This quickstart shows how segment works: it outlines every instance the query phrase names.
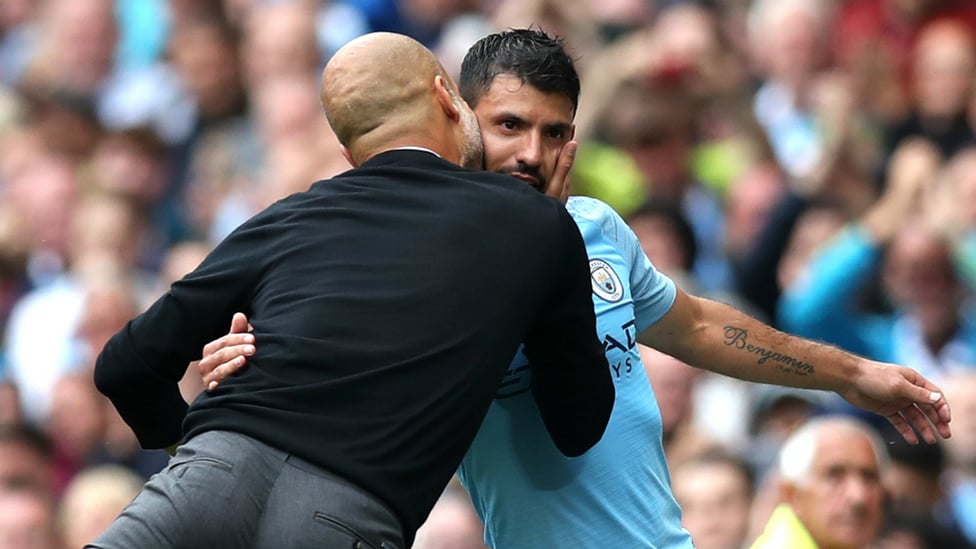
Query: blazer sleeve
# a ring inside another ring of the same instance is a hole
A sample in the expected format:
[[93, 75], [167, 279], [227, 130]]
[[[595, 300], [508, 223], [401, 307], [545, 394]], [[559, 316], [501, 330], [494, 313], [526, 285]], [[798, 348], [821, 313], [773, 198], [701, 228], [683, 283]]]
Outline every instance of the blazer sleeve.
[[144, 312], [129, 322], [107, 342], [97, 358], [94, 371], [94, 379], [97, 389], [110, 399], [122, 418], [131, 427], [143, 448], [166, 448], [182, 439], [182, 421], [188, 408], [179, 391], [178, 384], [191, 361], [199, 359], [203, 345], [226, 332], [232, 314], [236, 311], [250, 312], [249, 304], [262, 264], [262, 257], [268, 255], [267, 232], [257, 225], [245, 225], [216, 247], [197, 269], [172, 285], [170, 289]]
[[532, 391], [545, 426], [557, 448], [564, 454], [571, 457], [581, 455], [600, 440], [608, 422], [613, 406], [615, 391], [602, 345], [597, 336], [588, 260], [583, 240], [575, 223], [565, 209], [559, 207], [562, 260], [557, 269], [556, 281], [548, 295], [542, 314], [526, 337], [524, 351], [533, 367]]

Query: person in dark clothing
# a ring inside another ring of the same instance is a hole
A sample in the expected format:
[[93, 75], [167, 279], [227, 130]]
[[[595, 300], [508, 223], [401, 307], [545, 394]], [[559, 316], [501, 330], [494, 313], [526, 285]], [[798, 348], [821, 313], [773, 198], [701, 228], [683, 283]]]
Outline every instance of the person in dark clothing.
[[[601, 438], [615, 395], [603, 349], [596, 336], [588, 262], [580, 232], [561, 204], [509, 176], [464, 169], [484, 164], [476, 119], [435, 57], [419, 43], [402, 35], [375, 32], [350, 42], [334, 56], [323, 72], [322, 105], [353, 169], [278, 202], [237, 229], [195, 270], [110, 340], [98, 358], [94, 379], [146, 447], [165, 447], [184, 440], [168, 466], [91, 547], [268, 547], [321, 546], [408, 547], [475, 435], [513, 354], [521, 343], [535, 366], [531, 389], [553, 443], [567, 456], [580, 455]], [[263, 343], [246, 373], [200, 397], [187, 409], [176, 384], [204, 344], [222, 334], [234, 311], [244, 311]]]

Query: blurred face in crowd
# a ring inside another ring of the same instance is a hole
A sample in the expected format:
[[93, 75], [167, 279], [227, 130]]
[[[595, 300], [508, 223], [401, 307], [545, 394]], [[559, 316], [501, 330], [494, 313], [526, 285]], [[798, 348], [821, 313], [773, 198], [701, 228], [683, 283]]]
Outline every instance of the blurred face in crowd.
[[689, 365], [652, 348], [641, 345], [639, 348], [641, 360], [653, 389], [660, 411], [663, 431], [666, 437], [673, 432], [677, 427], [691, 418], [693, 411], [693, 401], [692, 392], [700, 371]]
[[663, 215], [642, 215], [630, 218], [626, 221], [637, 237], [645, 254], [659, 271], [673, 278], [687, 275], [688, 266], [693, 258], [689, 257], [689, 251], [683, 243], [673, 222]]
[[241, 56], [247, 79], [251, 85], [256, 85], [268, 78], [284, 74], [298, 73], [307, 76], [316, 72], [320, 62], [316, 44], [315, 27], [316, 10], [312, 3], [290, 2], [288, 3], [266, 3], [258, 4], [250, 8], [246, 22]]
[[762, 2], [758, 4], [764, 11], [758, 19], [762, 22], [752, 31], [758, 34], [753, 37], [756, 49], [756, 54], [769, 77], [794, 86], [801, 85], [811, 77], [820, 63], [823, 34], [822, 22], [815, 2], [792, 2], [779, 4], [779, 0], [775, 2]]
[[972, 90], [973, 77], [976, 72], [976, 53], [974, 40], [968, 29], [960, 23], [942, 21], [923, 30], [916, 46], [913, 65], [915, 94], [918, 107], [923, 115], [942, 118], [949, 118], [963, 114], [968, 105]]
[[48, 549], [58, 546], [55, 533], [53, 505], [38, 494], [28, 490], [16, 490], [7, 492], [0, 492], [0, 549]]
[[785, 498], [821, 549], [859, 549], [867, 547], [877, 533], [881, 525], [883, 492], [881, 485], [878, 459], [870, 439], [864, 434], [853, 429], [842, 428], [833, 431], [823, 430], [818, 436], [815, 453], [809, 472], [802, 481], [787, 488]]
[[672, 484], [674, 495], [682, 509], [682, 524], [690, 533], [697, 549], [738, 549], [742, 544], [748, 527], [751, 499], [749, 481], [745, 474], [731, 463], [720, 462], [690, 463], [679, 465], [672, 476]]
[[888, 293], [900, 307], [910, 312], [919, 323], [925, 337], [934, 342], [945, 334], [953, 331], [958, 321], [959, 306], [963, 299], [963, 287], [957, 278], [948, 244], [940, 237], [926, 230], [918, 224], [908, 224], [892, 240], [884, 260], [883, 279]]
[[570, 98], [557, 93], [545, 93], [512, 75], [502, 74], [496, 76], [488, 91], [482, 95], [473, 109], [480, 125], [487, 170], [514, 176], [542, 191], [552, 177], [560, 150], [574, 136], [573, 109]]
[[112, 0], [56, 0], [45, 4], [44, 19], [46, 23], [49, 53], [63, 80], [73, 89], [85, 92], [95, 91], [112, 70], [114, 52], [118, 35]]
[[225, 30], [214, 24], [205, 22], [191, 24], [178, 30], [171, 39], [170, 46], [172, 63], [192, 94], [203, 115], [211, 117], [224, 116], [235, 108], [243, 92], [240, 87], [240, 70], [237, 46]]
[[750, 247], [757, 239], [776, 204], [785, 190], [779, 170], [772, 166], [757, 165], [750, 168], [732, 184], [726, 198], [726, 246], [729, 253], [734, 256], [746, 253]]
[[44, 492], [53, 491], [55, 481], [52, 466], [48, 459], [26, 443], [18, 440], [11, 439], [0, 441], [0, 492], [9, 488], [28, 488]]

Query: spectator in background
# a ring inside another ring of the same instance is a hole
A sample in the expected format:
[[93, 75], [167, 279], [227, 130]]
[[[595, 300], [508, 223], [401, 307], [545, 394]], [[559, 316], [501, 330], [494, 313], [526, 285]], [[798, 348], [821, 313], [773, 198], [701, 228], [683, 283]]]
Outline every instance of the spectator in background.
[[5, 373], [0, 370], [0, 427], [12, 426], [21, 424], [23, 420], [20, 397], [17, 386], [10, 380], [5, 377]]
[[11, 488], [26, 487], [32, 490], [36, 490], [53, 499], [57, 493], [52, 444], [43, 432], [24, 425], [0, 425], [0, 491]]
[[725, 239], [725, 251], [733, 265], [744, 258], [758, 239], [763, 227], [767, 225], [770, 215], [786, 190], [786, 185], [781, 171], [773, 164], [765, 163], [751, 166], [745, 169], [741, 175], [733, 180], [725, 197], [726, 225], [724, 229]]
[[832, 207], [821, 206], [806, 209], [799, 215], [792, 230], [786, 235], [787, 243], [775, 270], [777, 285], [780, 289], [790, 288], [812, 274], [809, 273], [812, 256], [844, 227], [846, 218], [843, 213]]
[[823, 137], [811, 107], [813, 87], [827, 60], [825, 46], [828, 42], [831, 4], [820, 0], [755, 0], [750, 7], [748, 32], [752, 48], [752, 53], [762, 79], [762, 85], [755, 94], [754, 109], [757, 119], [765, 129], [777, 159], [788, 175], [799, 177], [810, 175], [823, 156]]
[[82, 471], [74, 477], [66, 489], [58, 513], [58, 526], [66, 548], [80, 548], [91, 542], [104, 531], [132, 500], [141, 489], [144, 479], [135, 474], [128, 468], [112, 465], [104, 465], [90, 468]]
[[6, 85], [14, 83], [19, 79], [29, 60], [30, 46], [37, 9], [39, 3], [34, 0], [11, 0], [0, 3], [0, 82]]
[[614, 108], [608, 115], [607, 134], [633, 161], [645, 186], [644, 193], [657, 201], [668, 202], [680, 208], [694, 230], [698, 251], [694, 268], [695, 279], [703, 292], [717, 292], [729, 289], [731, 284], [729, 266], [724, 255], [724, 214], [718, 197], [694, 177], [691, 158], [694, 142], [694, 110], [681, 89], [653, 89], [637, 84], [622, 88], [614, 100]]
[[242, 28], [241, 55], [244, 79], [248, 88], [252, 89], [266, 79], [283, 74], [296, 74], [311, 79], [316, 78], [324, 62], [318, 49], [316, 38], [316, 8], [314, 3], [302, 0], [285, 2], [256, 3], [246, 10]]
[[99, 141], [82, 167], [80, 182], [86, 192], [106, 195], [105, 202], [118, 202], [113, 206], [117, 210], [128, 210], [124, 214], [120, 212], [114, 215], [127, 215], [130, 230], [114, 238], [124, 240], [129, 248], [123, 256], [128, 264], [141, 269], [152, 270], [158, 268], [159, 256], [168, 244], [166, 230], [166, 212], [161, 206], [171, 175], [169, 149], [154, 130], [149, 127], [135, 127], [130, 129], [107, 132]]
[[682, 525], [690, 534], [697, 549], [741, 549], [746, 540], [753, 490], [753, 473], [745, 462], [730, 454], [722, 451], [714, 451], [701, 454], [672, 467], [672, 485], [675, 497], [682, 509]]
[[925, 221], [946, 239], [951, 249], [954, 263], [963, 282], [970, 288], [976, 288], [976, 144], [968, 146], [952, 157], [941, 173], [931, 195], [931, 201], [926, 210]]
[[[958, 278], [948, 243], [941, 234], [923, 222], [922, 208], [939, 166], [938, 154], [931, 145], [918, 141], [904, 143], [894, 158], [886, 192], [867, 213], [816, 254], [805, 276], [788, 288], [780, 303], [779, 318], [781, 326], [788, 331], [833, 343], [851, 351], [880, 360], [902, 361], [910, 364], [925, 376], [937, 378], [945, 373], [976, 364], [976, 325], [968, 298], [973, 292]], [[885, 294], [895, 311], [889, 314], [875, 314], [859, 306], [858, 293], [880, 263]]]
[[171, 156], [173, 169], [162, 206], [166, 212], [168, 242], [172, 242], [187, 238], [201, 238], [205, 236], [191, 233], [183, 209], [189, 171], [201, 144], [212, 140], [218, 143], [241, 174], [253, 173], [260, 168], [261, 153], [254, 128], [247, 116], [249, 104], [240, 55], [240, 34], [224, 20], [209, 17], [193, 19], [174, 29], [169, 45], [171, 63], [194, 106], [190, 133], [174, 146]]
[[976, 137], [969, 118], [969, 105], [973, 95], [976, 78], [976, 29], [961, 21], [950, 19], [939, 19], [921, 28], [912, 53], [911, 89], [913, 102], [907, 116], [886, 129], [885, 153], [890, 156], [905, 140], [915, 137], [925, 138], [933, 144], [944, 158], [948, 158], [965, 146], [972, 143]]
[[920, 29], [934, 20], [950, 19], [962, 22], [976, 30], [976, 6], [967, 0], [860, 0], [837, 2], [836, 18], [833, 23], [832, 44], [834, 60], [840, 68], [857, 80], [856, 86], [864, 98], [863, 107], [880, 120], [890, 122], [902, 119], [911, 108], [912, 101], [911, 80], [912, 50]]
[[63, 376], [58, 380], [53, 390], [51, 410], [43, 427], [45, 435], [51, 441], [56, 467], [58, 494], [62, 492], [76, 474], [87, 466], [92, 464], [104, 441], [105, 419], [105, 410], [104, 400], [96, 391], [89, 372], [82, 374], [74, 374]]
[[651, 385], [660, 415], [665, 457], [669, 466], [680, 463], [715, 446], [715, 442], [694, 423], [694, 407], [695, 401], [692, 397], [695, 381], [702, 375], [702, 371], [658, 350], [644, 345], [639, 346], [641, 362]]
[[36, 48], [33, 52], [20, 84], [28, 89], [61, 90], [93, 102], [104, 89], [115, 71], [114, 58], [118, 35], [118, 29], [115, 17], [113, 0], [51, 0], [40, 4]]
[[880, 529], [883, 515], [883, 492], [880, 479], [888, 460], [883, 443], [869, 427], [851, 418], [823, 416], [813, 419], [795, 432], [783, 445], [779, 458], [779, 477], [781, 485], [781, 504], [773, 513], [761, 537], [752, 545], [753, 549], [868, 549]]
[[953, 398], [960, 399], [961, 408], [954, 413], [953, 427], [959, 426], [959, 436], [954, 436], [944, 443], [948, 459], [948, 467], [944, 480], [950, 505], [955, 521], [971, 544], [976, 545], [976, 367], [969, 370], [952, 374], [946, 378], [946, 386]]
[[644, 252], [657, 269], [673, 280], [683, 289], [696, 294], [697, 286], [692, 273], [697, 253], [697, 243], [693, 229], [679, 207], [668, 202], [651, 200], [626, 217], [626, 221], [637, 237]]
[[[882, 478], [882, 483], [888, 497], [888, 510], [890, 514], [885, 529], [892, 533], [901, 532], [905, 535], [914, 535], [922, 540], [926, 547], [962, 549], [970, 549], [974, 546], [966, 539], [960, 527], [946, 489], [947, 463], [942, 442], [932, 445], [909, 445], [889, 433], [884, 437], [889, 443], [887, 448], [891, 461]], [[899, 528], [897, 522], [904, 523]]]
[[751, 408], [748, 416], [749, 452], [744, 453], [744, 457], [752, 468], [757, 478], [765, 478], [774, 470], [777, 457], [784, 441], [812, 417], [822, 412], [823, 405], [826, 395], [811, 391], [804, 391], [771, 386], [759, 386], [751, 394]]
[[[140, 219], [133, 211], [130, 203], [120, 197], [89, 195], [78, 201], [69, 218], [70, 234], [68, 269], [48, 284], [35, 289], [20, 300], [12, 313], [6, 340], [10, 375], [20, 388], [26, 419], [36, 424], [43, 423], [49, 410], [52, 389], [62, 375], [90, 366], [94, 356], [104, 342], [104, 335], [99, 335], [106, 319], [110, 325], [118, 321], [119, 305], [122, 313], [130, 313], [133, 299], [138, 302], [151, 283], [144, 277], [140, 277], [135, 265], [141, 231]], [[112, 300], [89, 299], [89, 294], [97, 290], [103, 295], [114, 294]], [[130, 294], [122, 300], [118, 299], [119, 292]], [[127, 299], [131, 308], [124, 306]]]
[[56, 524], [56, 505], [53, 499], [38, 491], [21, 487], [13, 489], [0, 489], [0, 549], [59, 549], [63, 547], [57, 533]]

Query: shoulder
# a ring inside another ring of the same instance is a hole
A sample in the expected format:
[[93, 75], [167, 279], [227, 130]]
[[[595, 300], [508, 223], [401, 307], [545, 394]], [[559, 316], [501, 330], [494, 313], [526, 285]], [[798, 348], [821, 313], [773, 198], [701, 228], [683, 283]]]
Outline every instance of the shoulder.
[[581, 220], [585, 220], [596, 223], [602, 226], [616, 226], [624, 223], [622, 219], [616, 211], [608, 204], [596, 198], [581, 196], [574, 196], [569, 198], [566, 208], [575, 219]]
[[566, 205], [566, 209], [578, 224], [588, 224], [595, 227], [606, 236], [612, 240], [618, 240], [622, 234], [628, 233], [627, 226], [625, 222], [615, 210], [608, 204], [595, 198], [579, 196], [574, 196], [569, 199]]

